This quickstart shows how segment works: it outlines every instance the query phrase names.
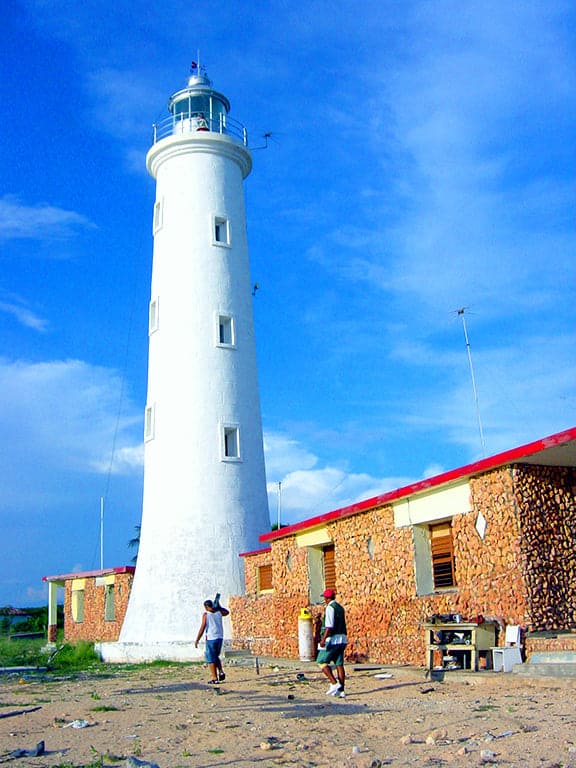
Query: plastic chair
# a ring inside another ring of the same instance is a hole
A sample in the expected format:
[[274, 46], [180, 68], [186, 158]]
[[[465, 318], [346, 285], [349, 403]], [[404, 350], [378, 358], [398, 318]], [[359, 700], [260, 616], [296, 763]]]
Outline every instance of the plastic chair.
[[495, 672], [511, 672], [515, 664], [522, 664], [522, 658], [520, 644], [521, 630], [519, 625], [507, 625], [505, 632], [505, 643], [504, 647], [495, 647], [491, 648], [492, 654], [493, 668]]

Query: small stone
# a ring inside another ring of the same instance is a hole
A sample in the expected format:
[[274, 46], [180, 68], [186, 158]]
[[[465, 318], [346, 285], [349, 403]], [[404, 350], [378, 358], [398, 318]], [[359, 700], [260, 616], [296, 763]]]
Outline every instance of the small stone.
[[268, 741], [264, 741], [260, 743], [260, 748], [265, 751], [269, 751], [272, 750], [272, 744]]
[[483, 749], [480, 753], [480, 758], [482, 762], [489, 763], [494, 762], [497, 754], [492, 751], [487, 749]]
[[413, 743], [413, 739], [412, 734], [407, 734], [400, 738], [400, 743], [406, 745]]
[[462, 756], [468, 754], [469, 751], [467, 747], [466, 746], [462, 746], [457, 752], [456, 754], [460, 756]]
[[432, 736], [430, 735], [426, 737], [425, 743], [430, 746], [432, 746], [436, 745], [436, 739]]
[[360, 748], [357, 746], [353, 746], [352, 749], [352, 754], [360, 754]]
[[446, 740], [448, 734], [446, 729], [442, 728], [432, 730], [428, 735], [428, 738], [433, 738], [434, 742]]

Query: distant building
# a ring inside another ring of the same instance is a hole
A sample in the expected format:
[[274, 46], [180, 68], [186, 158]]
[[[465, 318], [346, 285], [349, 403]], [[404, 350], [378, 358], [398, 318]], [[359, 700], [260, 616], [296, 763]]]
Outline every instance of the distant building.
[[57, 618], [58, 588], [64, 588], [64, 639], [69, 642], [84, 640], [92, 642], [97, 641], [113, 641], [118, 639], [126, 611], [135, 569], [132, 565], [91, 571], [50, 576], [44, 576], [42, 580], [49, 584], [48, 628], [48, 641], [55, 642], [57, 635]]
[[[301, 608], [310, 606], [316, 620], [322, 609], [322, 590], [334, 587], [347, 612], [350, 659], [384, 663], [425, 663], [425, 621], [432, 616], [457, 614], [470, 621], [482, 615], [502, 629], [507, 624], [521, 625], [528, 638], [526, 650], [545, 649], [552, 633], [565, 638], [566, 648], [576, 650], [576, 627], [576, 427], [550, 437], [343, 508], [261, 535], [262, 549], [245, 553], [245, 595], [232, 598], [230, 605], [236, 647], [250, 648], [254, 654], [294, 657], [298, 655], [298, 618]], [[554, 648], [563, 647], [557, 637]]]

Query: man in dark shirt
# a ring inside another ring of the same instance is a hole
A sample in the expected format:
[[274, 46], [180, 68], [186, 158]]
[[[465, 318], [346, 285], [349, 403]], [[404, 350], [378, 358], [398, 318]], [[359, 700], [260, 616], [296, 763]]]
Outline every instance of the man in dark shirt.
[[[335, 599], [335, 591], [327, 588], [323, 593], [323, 597], [326, 604], [323, 620], [317, 662], [320, 666], [323, 673], [330, 681], [330, 686], [326, 694], [345, 698], [345, 678], [344, 655], [347, 644], [347, 634], [344, 608]], [[331, 666], [333, 662], [336, 672], [336, 677]]]

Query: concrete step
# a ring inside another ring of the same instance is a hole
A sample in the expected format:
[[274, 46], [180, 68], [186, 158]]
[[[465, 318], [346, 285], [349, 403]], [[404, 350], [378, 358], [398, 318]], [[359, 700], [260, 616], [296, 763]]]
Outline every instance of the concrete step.
[[531, 663], [515, 665], [513, 668], [513, 674], [528, 677], [543, 677], [576, 678], [576, 663], [569, 662], [563, 663], [555, 663], [551, 662], [541, 663]]
[[576, 664], [576, 651], [569, 650], [565, 651], [542, 651], [534, 652], [530, 655], [529, 664], [568, 663]]

